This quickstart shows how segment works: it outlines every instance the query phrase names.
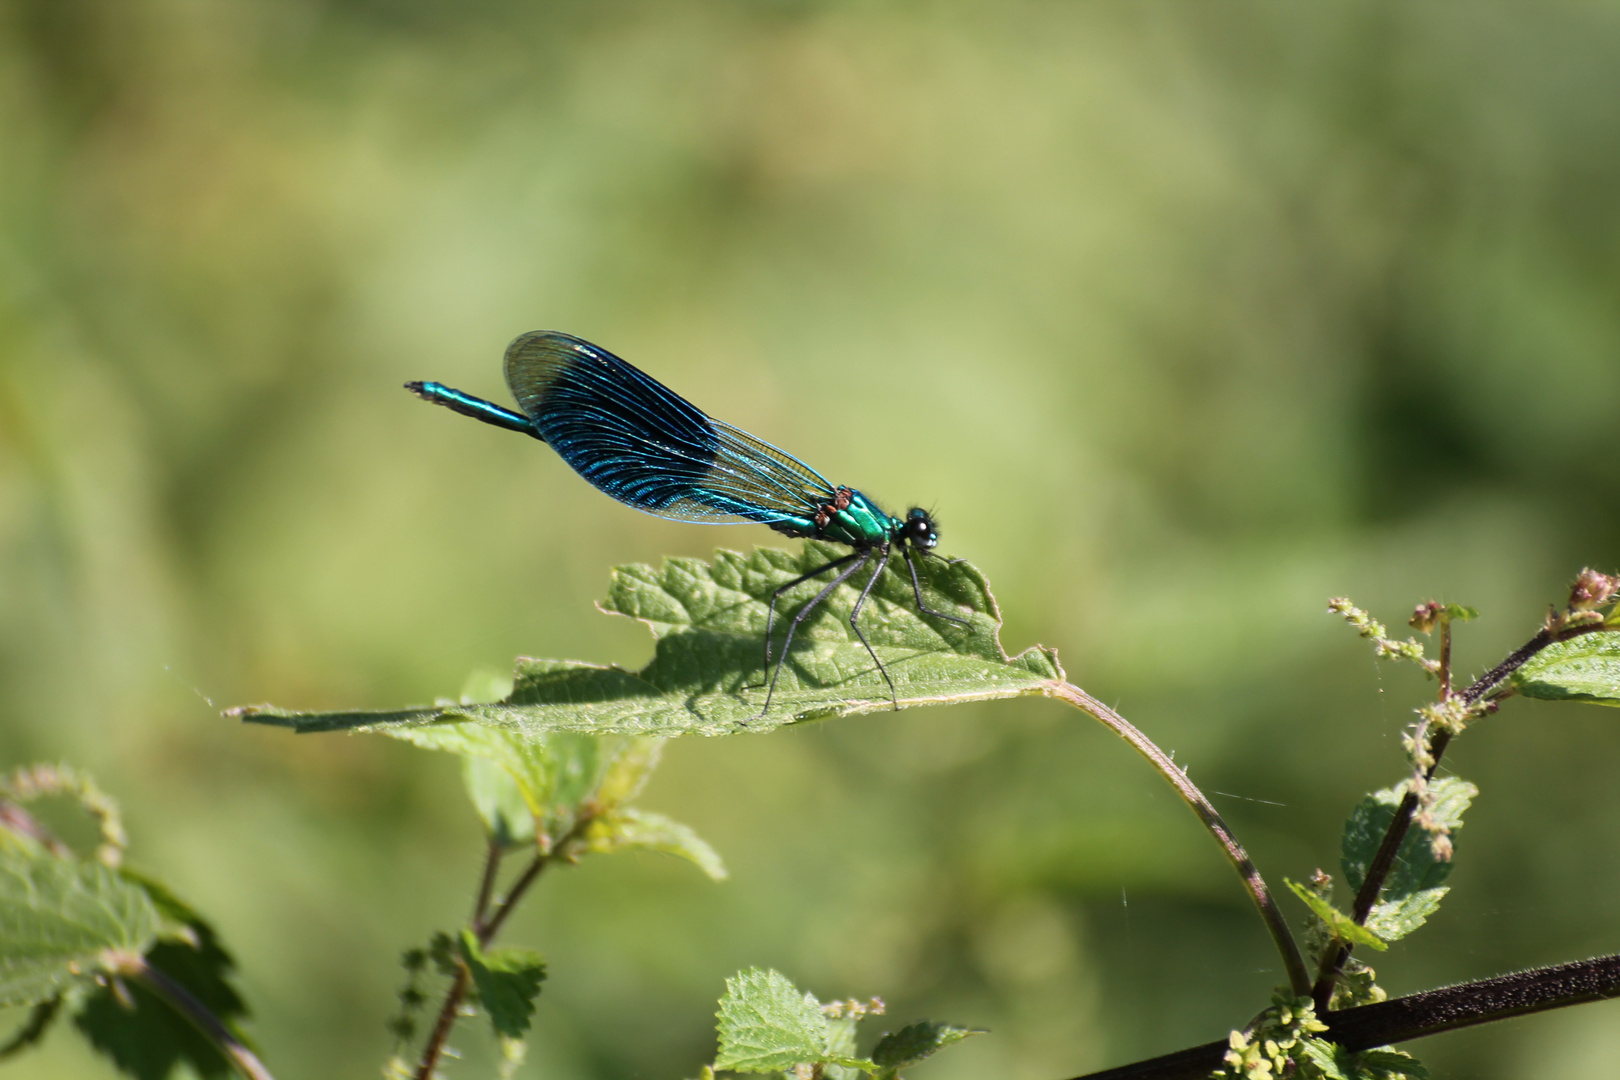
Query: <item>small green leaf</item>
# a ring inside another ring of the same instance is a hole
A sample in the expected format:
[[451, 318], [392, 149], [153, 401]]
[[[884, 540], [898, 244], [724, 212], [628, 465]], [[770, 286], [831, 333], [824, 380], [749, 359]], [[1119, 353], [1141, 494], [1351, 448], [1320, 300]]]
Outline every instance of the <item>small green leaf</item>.
[[622, 740], [622, 745], [608, 766], [596, 792], [596, 801], [604, 807], [614, 807], [630, 802], [639, 795], [660, 759], [664, 739], [655, 737], [641, 737]]
[[1512, 683], [1519, 693], [1527, 697], [1548, 700], [1575, 700], [1620, 707], [1620, 631], [1598, 631], [1553, 644], [1542, 650], [1512, 674]]
[[1429, 1080], [1430, 1072], [1417, 1059], [1402, 1051], [1389, 1048], [1376, 1048], [1358, 1052], [1354, 1056], [1357, 1069], [1356, 1080]]
[[[1435, 859], [1427, 831], [1414, 826], [1407, 831], [1376, 903], [1370, 913], [1366, 925], [1386, 941], [1398, 940], [1416, 930], [1436, 911], [1447, 890], [1442, 884], [1451, 871], [1452, 862]], [[1367, 795], [1346, 821], [1343, 833], [1341, 867], [1350, 890], [1358, 890], [1407, 789], [1404, 784]], [[1479, 791], [1475, 785], [1456, 777], [1444, 777], [1429, 782], [1430, 816], [1438, 826], [1454, 832], [1462, 827], [1464, 814]]]
[[689, 827], [660, 814], [629, 808], [623, 808], [601, 815], [592, 821], [586, 833], [586, 850], [595, 853], [608, 853], [630, 850], [640, 850], [661, 852], [685, 858], [696, 865], [713, 880], [725, 880], [727, 872], [719, 855]]
[[161, 919], [146, 891], [105, 865], [12, 848], [0, 850], [0, 1005], [32, 1005], [52, 999], [69, 986], [92, 977], [106, 967], [103, 958], [108, 951], [142, 954], [156, 941]]
[[503, 849], [533, 843], [536, 832], [536, 820], [523, 788], [513, 773], [495, 759], [465, 753], [462, 757], [463, 785], [489, 836]]
[[[424, 747], [461, 755], [467, 789], [492, 835], [517, 841], [534, 837], [534, 825], [541, 830], [543, 851], [573, 829], [587, 801], [599, 808], [616, 803], [639, 787], [657, 760], [656, 740], [616, 736], [597, 736], [566, 732], [547, 732], [534, 737], [473, 722], [379, 728], [379, 732]], [[527, 829], [513, 819], [523, 816], [519, 806], [526, 807], [532, 825]]]
[[1442, 611], [1445, 617], [1453, 621], [1467, 621], [1479, 618], [1479, 612], [1472, 607], [1450, 603], [1442, 604]]
[[829, 1023], [814, 995], [799, 991], [786, 977], [773, 970], [750, 969], [728, 979], [717, 1017], [720, 1049], [714, 1067], [749, 1073], [787, 1072], [797, 1065], [825, 1062], [830, 1038]]
[[1285, 883], [1311, 910], [1326, 926], [1329, 931], [1343, 941], [1355, 945], [1364, 945], [1380, 951], [1386, 950], [1388, 946], [1377, 934], [1365, 927], [1356, 924], [1350, 916], [1337, 910], [1328, 901], [1312, 892], [1308, 886], [1284, 878]]
[[[721, 550], [712, 562], [669, 558], [659, 571], [643, 564], [618, 567], [602, 610], [635, 618], [648, 625], [656, 640], [655, 658], [637, 673], [573, 661], [520, 659], [511, 696], [497, 704], [451, 704], [376, 712], [305, 713], [258, 705], [233, 709], [227, 715], [307, 732], [357, 728], [370, 731], [471, 719], [533, 738], [545, 732], [650, 735], [761, 733], [785, 724], [890, 709], [889, 686], [849, 626], [848, 614], [865, 583], [859, 575], [843, 585], [800, 627], [768, 713], [759, 715], [764, 702], [763, 638], [770, 594], [791, 579], [849, 551], [837, 545], [810, 540], [799, 553], [760, 548], [750, 556]], [[970, 619], [968, 627], [922, 615], [916, 609], [910, 578], [897, 558], [874, 586], [860, 625], [895, 684], [901, 707], [1040, 694], [1064, 676], [1052, 651], [1036, 647], [1010, 658], [997, 640], [1001, 617], [982, 574], [966, 563], [926, 557], [917, 566], [927, 600], [935, 608]], [[814, 582], [806, 584], [783, 600], [789, 612], [809, 599]], [[775, 642], [780, 645], [782, 620], [778, 618]]]
[[460, 936], [461, 954], [469, 969], [481, 1004], [489, 1016], [496, 1034], [507, 1039], [520, 1039], [530, 1026], [535, 1001], [546, 974], [546, 964], [538, 953], [521, 948], [506, 948], [485, 952], [472, 932], [464, 929]]
[[879, 1066], [894, 1069], [902, 1068], [920, 1061], [946, 1046], [956, 1043], [972, 1035], [984, 1033], [977, 1029], [968, 1029], [924, 1020], [913, 1023], [896, 1032], [884, 1035], [872, 1052], [872, 1060]]

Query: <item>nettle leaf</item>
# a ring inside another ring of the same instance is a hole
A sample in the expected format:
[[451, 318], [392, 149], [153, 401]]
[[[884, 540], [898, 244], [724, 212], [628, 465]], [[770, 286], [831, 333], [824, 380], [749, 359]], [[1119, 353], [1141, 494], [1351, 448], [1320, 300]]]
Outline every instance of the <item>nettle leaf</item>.
[[[1452, 862], [1435, 859], [1428, 832], [1413, 825], [1403, 839], [1393, 865], [1366, 925], [1386, 941], [1398, 940], [1425, 924], [1449, 889], [1441, 885], [1451, 871]], [[1343, 830], [1341, 867], [1350, 890], [1359, 890], [1379, 846], [1405, 794], [1406, 783], [1367, 795], [1351, 814]], [[1463, 816], [1478, 791], [1476, 786], [1455, 776], [1432, 780], [1427, 787], [1433, 803], [1430, 814], [1437, 824], [1453, 832], [1463, 827]]]
[[[111, 1059], [124, 1072], [141, 1080], [166, 1080], [181, 1063], [206, 1080], [228, 1077], [233, 1068], [217, 1047], [171, 1005], [136, 982], [125, 981], [123, 1002], [106, 986], [89, 996], [74, 1017], [74, 1023], [96, 1049]], [[228, 979], [235, 964], [209, 923], [157, 881], [125, 869], [121, 876], [142, 888], [166, 922], [178, 932], [158, 941], [146, 954], [146, 961], [182, 986], [240, 1037], [234, 1023], [247, 1015], [246, 1005]]]
[[946, 1046], [959, 1042], [972, 1035], [985, 1033], [978, 1029], [968, 1029], [924, 1020], [913, 1023], [896, 1032], [884, 1035], [872, 1052], [872, 1059], [877, 1065], [892, 1069], [902, 1068], [922, 1060]]
[[[307, 732], [347, 729], [373, 730], [471, 720], [534, 737], [545, 732], [650, 735], [761, 733], [789, 723], [889, 709], [888, 686], [849, 627], [848, 614], [865, 582], [862, 574], [844, 584], [801, 625], [768, 713], [759, 715], [764, 699], [763, 640], [771, 591], [849, 549], [810, 540], [799, 553], [759, 548], [750, 556], [720, 550], [712, 562], [669, 558], [660, 569], [636, 564], [617, 568], [603, 610], [642, 620], [657, 639], [654, 659], [637, 673], [575, 661], [520, 659], [510, 697], [497, 704], [452, 704], [379, 712], [305, 713], [264, 706], [234, 708], [226, 714]], [[968, 563], [923, 558], [917, 568], [930, 606], [971, 620], [968, 627], [924, 616], [916, 610], [909, 576], [899, 558], [874, 586], [860, 625], [891, 676], [902, 707], [1039, 694], [1064, 676], [1053, 651], [1037, 646], [1010, 658], [999, 644], [1000, 613], [982, 574]], [[788, 594], [778, 612], [776, 644], [789, 616], [814, 594], [814, 581]]]
[[161, 928], [161, 919], [146, 891], [106, 865], [15, 848], [0, 850], [0, 1006], [34, 1005], [54, 998], [65, 989], [107, 968], [107, 952], [141, 954], [153, 945]]
[[585, 850], [594, 853], [611, 853], [629, 850], [655, 851], [675, 855], [694, 863], [713, 880], [724, 880], [728, 875], [720, 856], [689, 827], [660, 814], [629, 808], [622, 808], [602, 815], [592, 821], [585, 834]]
[[1548, 700], [1575, 700], [1620, 707], [1620, 631], [1598, 631], [1547, 646], [1511, 675], [1514, 688], [1526, 697]]
[[1446, 618], [1455, 621], [1466, 621], [1479, 619], [1479, 611], [1473, 607], [1451, 603], [1444, 603], [1441, 608]]
[[719, 1003], [718, 1019], [719, 1051], [714, 1068], [750, 1073], [790, 1072], [796, 1065], [826, 1062], [832, 1032], [818, 1000], [811, 994], [798, 990], [788, 978], [773, 970], [750, 969], [726, 980], [726, 992]]
[[529, 1028], [534, 1010], [534, 1004], [546, 975], [546, 965], [539, 953], [521, 948], [506, 948], [485, 952], [472, 932], [464, 929], [460, 936], [461, 954], [469, 969], [480, 1003], [488, 1015], [497, 1035], [507, 1039], [520, 1039]]
[[469, 754], [462, 754], [463, 784], [490, 837], [503, 848], [525, 846], [534, 842], [536, 834], [536, 818], [523, 787], [512, 773], [495, 759]]
[[1356, 924], [1349, 915], [1336, 909], [1324, 898], [1318, 895], [1307, 886], [1284, 878], [1285, 883], [1310, 909], [1312, 913], [1324, 923], [1327, 930], [1342, 941], [1356, 945], [1363, 945], [1381, 951], [1388, 949], [1388, 944], [1369, 928]]
[[1337, 1044], [1318, 1038], [1307, 1038], [1300, 1042], [1300, 1056], [1313, 1071], [1305, 1074], [1316, 1080], [1429, 1080], [1429, 1072], [1418, 1060], [1401, 1051], [1385, 1048], [1353, 1052]]
[[[525, 842], [534, 837], [536, 825], [542, 831], [544, 849], [573, 829], [582, 806], [588, 801], [599, 807], [610, 807], [637, 791], [657, 759], [657, 739], [616, 736], [604, 737], [553, 731], [532, 738], [509, 730], [471, 722], [378, 728], [379, 732], [424, 747], [459, 754], [464, 760], [464, 780], [470, 796], [493, 836], [505, 842]], [[528, 816], [527, 825], [515, 820]]]

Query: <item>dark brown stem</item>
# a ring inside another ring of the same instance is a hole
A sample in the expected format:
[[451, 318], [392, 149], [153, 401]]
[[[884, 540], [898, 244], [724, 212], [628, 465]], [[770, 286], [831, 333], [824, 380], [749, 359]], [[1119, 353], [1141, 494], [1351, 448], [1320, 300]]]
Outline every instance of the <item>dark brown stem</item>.
[[[1409, 791], [1401, 801], [1359, 889], [1351, 915], [1358, 925], [1364, 924], [1394, 864], [1395, 858], [1408, 831], [1418, 804], [1418, 797]], [[1562, 629], [1545, 627], [1497, 665], [1455, 696], [1466, 705], [1473, 706], [1549, 645], [1604, 628], [1602, 622]], [[1336, 981], [1351, 953], [1351, 945], [1342, 944], [1326, 951], [1311, 993], [1319, 1014], [1327, 1012]], [[1453, 733], [1443, 730], [1435, 736], [1429, 748], [1430, 763], [1425, 772], [1425, 780], [1432, 779]], [[1448, 620], [1442, 624], [1441, 701], [1447, 700], [1449, 687], [1450, 634]], [[1416, 736], [1419, 748], [1427, 732], [1421, 729]]]
[[1441, 651], [1438, 676], [1440, 685], [1439, 700], [1444, 701], [1451, 697], [1451, 647], [1452, 643], [1451, 620], [1443, 616], [1440, 621], [1440, 647]]
[[[496, 873], [502, 853], [491, 839], [471, 926], [481, 946], [488, 946], [524, 895], [545, 868], [561, 854], [565, 859], [590, 825], [595, 816], [594, 812], [582, 812], [572, 829], [553, 845], [548, 852], [538, 853], [489, 915]], [[430, 1080], [456, 1020], [470, 982], [470, 973], [465, 963], [459, 963], [457, 972], [438, 1015], [433, 1032], [424, 1048], [414, 1080]]]
[[515, 882], [484, 927], [477, 932], [481, 944], [488, 944], [515, 908], [516, 904], [552, 859], [550, 855], [537, 855]]
[[273, 1080], [272, 1075], [258, 1059], [221, 1020], [183, 986], [161, 970], [149, 964], [143, 955], [129, 954], [116, 956], [111, 965], [117, 973], [138, 981], [183, 1016], [217, 1047], [242, 1076], [250, 1080]]
[[454, 979], [439, 1013], [431, 1036], [424, 1048], [414, 1080], [430, 1080], [454, 1024], [470, 980], [470, 973], [464, 962], [460, 963]]
[[1046, 683], [1046, 693], [1075, 706], [1102, 722], [1146, 758], [1173, 786], [1220, 845], [1241, 878], [1274, 941], [1283, 961], [1293, 993], [1302, 996], [1310, 992], [1310, 979], [1303, 958], [1282, 914], [1256, 866], [1218, 813], [1180, 767], [1140, 731], [1113, 710], [1077, 687], [1065, 682]]
[[471, 924], [475, 932], [482, 933], [485, 919], [504, 852], [497, 838], [490, 836], [485, 865], [474, 906]]
[[[1620, 954], [1526, 971], [1335, 1012], [1322, 1017], [1329, 1029], [1320, 1036], [1353, 1051], [1393, 1044], [1446, 1031], [1620, 996]], [[1074, 1080], [1203, 1080], [1219, 1067], [1229, 1044], [1223, 1039], [1160, 1057], [1079, 1077]]]

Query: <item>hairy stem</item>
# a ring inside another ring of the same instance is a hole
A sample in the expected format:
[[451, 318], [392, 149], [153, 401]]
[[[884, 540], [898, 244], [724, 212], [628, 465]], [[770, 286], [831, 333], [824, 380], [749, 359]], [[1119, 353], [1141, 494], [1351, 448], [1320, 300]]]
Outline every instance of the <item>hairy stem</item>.
[[[546, 867], [560, 855], [565, 858], [593, 821], [595, 812], [581, 812], [573, 827], [546, 852], [538, 852], [490, 914], [490, 908], [498, 864], [503, 854], [496, 843], [491, 841], [470, 926], [481, 946], [488, 946], [521, 899]], [[471, 980], [470, 972], [464, 961], [459, 966], [439, 1012], [433, 1032], [424, 1047], [414, 1080], [430, 1080], [457, 1018]]]
[[[1610, 955], [1589, 960], [1510, 974], [1331, 1013], [1322, 1017], [1329, 1029], [1319, 1036], [1351, 1050], [1369, 1049], [1457, 1029], [1584, 1003], [1620, 997], [1620, 955]], [[1164, 1056], [1090, 1074], [1074, 1080], [1203, 1080], [1219, 1067], [1229, 1044], [1224, 1039]]]
[[1113, 710], [1077, 687], [1065, 682], [1047, 683], [1046, 694], [1075, 706], [1106, 725], [1148, 760], [1172, 785], [1220, 845], [1243, 881], [1282, 958], [1293, 993], [1301, 996], [1310, 992], [1310, 979], [1303, 958], [1282, 914], [1256, 866], [1218, 813], [1202, 793], [1173, 761], [1138, 729]]
[[148, 963], [145, 957], [137, 954], [121, 954], [114, 957], [111, 965], [116, 972], [139, 982], [183, 1016], [216, 1046], [238, 1072], [249, 1080], [273, 1080], [272, 1075], [258, 1059], [217, 1016], [183, 986], [161, 970]]
[[[1418, 797], [1409, 791], [1402, 799], [1356, 896], [1351, 916], [1358, 925], [1364, 924], [1382, 889], [1409, 828], [1418, 804]], [[1475, 705], [1542, 650], [1552, 644], [1605, 628], [1599, 623], [1561, 629], [1544, 628], [1456, 696], [1466, 705]], [[1353, 946], [1343, 943], [1325, 951], [1311, 994], [1319, 1013], [1326, 1013], [1337, 979], [1350, 955]], [[1443, 730], [1435, 736], [1429, 748], [1430, 765], [1425, 771], [1425, 779], [1432, 779], [1453, 733]], [[1449, 694], [1450, 640], [1449, 623], [1442, 623], [1442, 702]], [[1427, 733], [1421, 731], [1416, 735], [1420, 743]]]

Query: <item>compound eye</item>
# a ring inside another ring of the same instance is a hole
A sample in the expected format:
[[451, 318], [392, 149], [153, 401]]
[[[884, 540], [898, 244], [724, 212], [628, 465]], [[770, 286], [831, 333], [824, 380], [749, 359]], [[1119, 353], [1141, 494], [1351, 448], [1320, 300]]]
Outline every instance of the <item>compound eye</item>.
[[920, 548], [931, 549], [937, 544], [937, 533], [932, 522], [925, 512], [914, 508], [908, 516], [906, 524], [906, 535], [909, 542]]

